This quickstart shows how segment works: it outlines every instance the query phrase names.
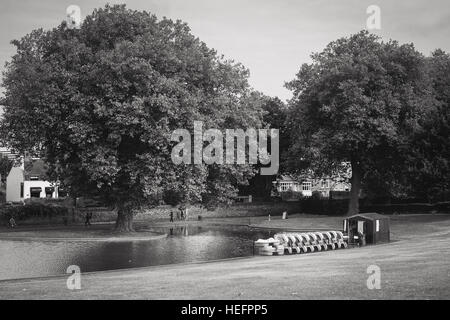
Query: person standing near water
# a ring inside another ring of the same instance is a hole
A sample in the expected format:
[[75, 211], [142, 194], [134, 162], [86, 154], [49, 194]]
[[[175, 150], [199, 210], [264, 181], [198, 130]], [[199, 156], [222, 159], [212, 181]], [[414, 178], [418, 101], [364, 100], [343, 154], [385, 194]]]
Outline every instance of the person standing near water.
[[173, 215], [174, 217], [173, 211], [170, 211], [170, 222], [174, 222]]
[[181, 220], [184, 220], [184, 213], [182, 208], [180, 205], [179, 210], [181, 218]]

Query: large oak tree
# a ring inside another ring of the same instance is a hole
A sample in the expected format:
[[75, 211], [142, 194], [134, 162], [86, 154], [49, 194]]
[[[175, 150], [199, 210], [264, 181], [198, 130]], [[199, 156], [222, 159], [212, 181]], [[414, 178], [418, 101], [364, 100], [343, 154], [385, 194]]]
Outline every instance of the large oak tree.
[[354, 35], [333, 41], [321, 52], [312, 55], [312, 63], [302, 65], [295, 79], [288, 83], [287, 87], [293, 91], [293, 98], [290, 103], [290, 118], [288, 122], [292, 131], [290, 155], [300, 166], [305, 162], [317, 172], [331, 172], [339, 165], [346, 162], [350, 163], [352, 171], [350, 200], [348, 214], [359, 213], [359, 194], [366, 177], [378, 175], [378, 179], [387, 179], [389, 173], [393, 175], [400, 173], [399, 168], [404, 162], [400, 155], [410, 148], [411, 138], [420, 127], [420, 123], [432, 104], [430, 81], [427, 76], [425, 58], [410, 44], [401, 45], [394, 41], [384, 42], [377, 36], [366, 31], [362, 31]]
[[247, 79], [249, 73], [242, 65], [224, 59], [193, 35], [186, 23], [165, 19], [159, 20], [151, 13], [129, 10], [124, 5], [106, 6], [86, 17], [79, 29], [68, 29], [64, 23], [50, 31], [35, 30], [21, 39], [13, 41], [18, 50], [7, 65], [3, 83], [5, 90], [5, 117], [2, 127], [11, 146], [20, 151], [33, 151], [43, 157], [49, 166], [49, 176], [69, 187], [72, 195], [99, 195], [118, 207], [116, 230], [132, 231], [132, 211], [140, 205], [159, 203], [162, 193], [175, 192], [181, 201], [190, 203], [212, 201], [226, 202], [237, 193], [237, 184], [246, 182], [253, 173], [251, 166], [241, 165], [175, 165], [171, 160], [171, 133], [178, 128], [193, 129], [193, 121], [204, 121], [204, 128], [237, 128], [258, 127], [261, 123], [260, 110], [249, 102], [251, 93]]

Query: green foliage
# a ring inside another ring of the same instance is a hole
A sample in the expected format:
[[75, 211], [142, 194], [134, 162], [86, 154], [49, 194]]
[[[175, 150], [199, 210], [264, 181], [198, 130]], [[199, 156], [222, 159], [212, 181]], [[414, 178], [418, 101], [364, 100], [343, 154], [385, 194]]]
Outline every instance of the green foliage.
[[281, 193], [281, 196], [282, 200], [287, 201], [299, 200], [303, 198], [303, 196], [302, 192], [298, 191], [294, 191], [290, 189], [286, 191]]
[[396, 41], [382, 42], [379, 37], [364, 30], [357, 34], [331, 42], [323, 51], [312, 55], [313, 63], [302, 65], [295, 79], [286, 85], [293, 91], [294, 96], [290, 104], [289, 126], [293, 134], [290, 152], [291, 164], [293, 168], [312, 167], [316, 173], [328, 173], [345, 161], [352, 163], [352, 189], [359, 189], [360, 183], [369, 180], [375, 176], [377, 181], [393, 181], [396, 172], [405, 164], [402, 155], [410, 148], [412, 136], [421, 129], [421, 122], [432, 107], [431, 82], [427, 76], [425, 59], [411, 44], [399, 45]]
[[0, 173], [1, 179], [0, 183], [6, 181], [6, 177], [7, 177], [10, 171], [13, 166], [13, 161], [8, 159], [9, 158], [1, 154], [0, 155]]
[[[266, 125], [271, 128], [279, 129], [280, 139], [279, 137], [280, 145], [279, 147], [280, 157], [282, 160], [286, 158], [286, 154], [289, 148], [290, 142], [290, 136], [289, 128], [286, 124], [289, 114], [287, 105], [277, 98], [266, 97], [261, 107], [264, 112], [263, 120]], [[282, 171], [284, 170], [283, 161], [282, 161], [280, 169]]]
[[226, 202], [235, 195], [237, 185], [245, 182], [253, 173], [251, 166], [236, 166], [217, 168], [204, 165], [173, 165], [170, 155], [173, 144], [170, 140], [171, 133], [178, 128], [185, 128], [193, 132], [193, 120], [203, 121], [206, 128], [237, 128], [258, 127], [261, 123], [260, 109], [252, 103], [247, 71], [242, 65], [224, 59], [193, 35], [186, 23], [165, 19], [159, 20], [152, 14], [125, 9], [124, 5], [105, 6], [86, 17], [80, 29], [68, 30], [63, 24], [50, 31], [36, 30], [13, 43], [17, 48], [17, 52], [9, 63], [4, 77], [5, 95], [5, 119], [3, 127], [11, 144], [18, 150], [32, 150], [44, 157], [49, 167], [48, 174], [69, 188], [72, 195], [102, 196], [110, 203], [125, 205], [129, 210], [145, 203], [154, 204], [159, 202], [163, 193], [169, 190], [180, 194], [183, 202], [219, 201]]
[[449, 139], [450, 135], [450, 55], [440, 50], [436, 50], [427, 61], [429, 75], [432, 80], [433, 88], [433, 93], [436, 100], [433, 108], [427, 113], [422, 122], [421, 130], [414, 135], [412, 146], [406, 156], [406, 162], [408, 166], [405, 177], [405, 184], [409, 186], [408, 192], [419, 198], [427, 198], [431, 201], [437, 201], [450, 200], [450, 143]]
[[181, 204], [183, 200], [183, 197], [181, 193], [179, 192], [174, 191], [170, 190], [166, 190], [163, 195], [163, 199], [164, 203], [170, 205], [175, 206]]
[[67, 217], [68, 213], [68, 208], [64, 206], [52, 203], [34, 202], [23, 204], [4, 204], [0, 206], [0, 220], [3, 223], [7, 223], [12, 216], [16, 221], [23, 221], [29, 219], [47, 219]]
[[[280, 157], [282, 160], [289, 147], [289, 140], [290, 136], [287, 127], [284, 125], [287, 119], [288, 111], [286, 104], [276, 97], [274, 98], [263, 95], [254, 92], [253, 97], [255, 105], [259, 105], [263, 115], [263, 124], [266, 128], [279, 129], [279, 149]], [[245, 195], [251, 194], [255, 197], [266, 199], [270, 199], [273, 186], [272, 182], [276, 179], [276, 175], [256, 175], [249, 181], [249, 185], [242, 186], [239, 188], [240, 194]], [[257, 164], [253, 167], [258, 171], [262, 166], [261, 164]], [[280, 171], [284, 171], [283, 162], [281, 162]], [[269, 152], [271, 147], [269, 143]]]

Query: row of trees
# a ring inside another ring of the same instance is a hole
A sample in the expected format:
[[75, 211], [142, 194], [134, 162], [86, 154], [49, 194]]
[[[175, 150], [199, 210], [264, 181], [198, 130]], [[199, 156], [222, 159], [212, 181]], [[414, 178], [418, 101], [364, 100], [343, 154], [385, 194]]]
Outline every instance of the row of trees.
[[[256, 128], [266, 126], [281, 128], [282, 171], [295, 171], [310, 167], [325, 173], [343, 161], [351, 161], [353, 171], [352, 194], [357, 195], [359, 189], [370, 181], [403, 183], [402, 178], [419, 179], [440, 190], [446, 182], [436, 180], [437, 172], [448, 174], [448, 116], [449, 56], [439, 50], [430, 58], [425, 58], [410, 45], [400, 45], [395, 42], [382, 43], [376, 36], [364, 32], [332, 42], [323, 52], [313, 55], [313, 63], [303, 65], [294, 80], [286, 85], [293, 93], [293, 98], [287, 106], [278, 99], [266, 97], [252, 90], [248, 83], [249, 72], [242, 65], [225, 59], [194, 36], [185, 23], [166, 19], [158, 20], [153, 14], [130, 10], [121, 5], [107, 6], [88, 15], [79, 29], [67, 29], [64, 23], [51, 31], [35, 30], [21, 39], [13, 41], [18, 50], [8, 64], [3, 78], [5, 111], [0, 134], [9, 145], [22, 152], [31, 151], [45, 159], [49, 167], [49, 178], [68, 187], [72, 195], [99, 195], [118, 208], [117, 231], [132, 231], [132, 211], [140, 206], [157, 204], [162, 196], [170, 201], [214, 205], [230, 201], [237, 193], [237, 186], [248, 183], [257, 168], [247, 165], [174, 165], [169, 157], [174, 143], [170, 141], [171, 132], [179, 128], [192, 129], [194, 121], [203, 121], [206, 128]], [[351, 203], [350, 213], [358, 210], [356, 200]], [[424, 180], [414, 174], [420, 170]]]

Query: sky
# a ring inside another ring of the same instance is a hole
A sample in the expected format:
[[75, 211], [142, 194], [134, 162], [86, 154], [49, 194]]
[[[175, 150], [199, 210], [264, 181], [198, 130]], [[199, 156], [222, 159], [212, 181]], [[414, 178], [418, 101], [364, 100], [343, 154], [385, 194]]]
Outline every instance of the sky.
[[293, 79], [302, 64], [310, 62], [311, 53], [320, 51], [330, 42], [344, 36], [348, 36], [366, 28], [366, 21], [369, 16], [366, 12], [368, 5], [376, 5], [380, 8], [381, 30], [370, 30], [386, 40], [394, 39], [402, 43], [414, 43], [417, 49], [427, 56], [438, 47], [450, 53], [450, 0], [410, 0], [406, 1], [390, 0], [133, 0], [129, 1], [75, 0], [0, 0], [0, 71], [4, 71], [4, 65], [16, 51], [10, 43], [11, 40], [20, 38], [34, 29], [41, 27], [47, 30], [56, 26], [65, 18], [66, 8], [70, 5], [78, 5], [81, 9], [82, 17], [90, 14], [94, 8], [103, 6], [107, 3], [126, 3], [128, 8], [133, 9], [150, 11], [160, 18], [164, 16], [173, 19], [180, 19], [188, 23], [193, 33], [208, 45], [227, 57], [241, 63], [250, 70], [250, 83], [254, 89], [271, 96], [277, 96], [284, 101], [292, 96], [284, 87], [284, 83]]

